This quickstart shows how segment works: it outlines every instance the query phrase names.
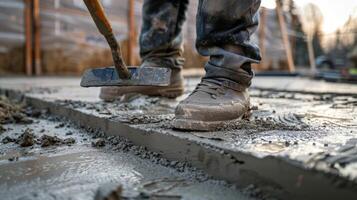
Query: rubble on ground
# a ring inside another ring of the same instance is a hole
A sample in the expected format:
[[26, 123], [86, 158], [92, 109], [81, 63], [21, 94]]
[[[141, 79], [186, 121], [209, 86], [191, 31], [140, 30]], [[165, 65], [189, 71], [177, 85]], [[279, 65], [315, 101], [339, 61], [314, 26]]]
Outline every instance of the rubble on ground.
[[40, 143], [41, 147], [57, 146], [62, 145], [71, 145], [75, 143], [77, 141], [73, 138], [67, 138], [63, 139], [56, 136], [52, 136], [48, 135], [44, 134], [46, 135], [43, 135], [39, 138], [38, 143], [39, 145]]
[[15, 104], [11, 102], [4, 96], [0, 96], [0, 124], [19, 123], [24, 124], [28, 124], [33, 123], [33, 120], [32, 120], [27, 116], [23, 107], [23, 105], [19, 104]]
[[[33, 118], [39, 118], [43, 113], [42, 111], [35, 109], [30, 108], [26, 108], [23, 104], [19, 103], [15, 103], [11, 101], [4, 96], [0, 96], [0, 133], [6, 130], [3, 126], [3, 124], [9, 124], [13, 123], [20, 124], [30, 124], [34, 122]], [[45, 134], [39, 137], [34, 134], [32, 129], [27, 128], [23, 132], [19, 137], [15, 138], [8, 136], [2, 139], [2, 143], [5, 144], [10, 143], [14, 143], [18, 144], [22, 147], [28, 147], [32, 146], [36, 144], [40, 145], [42, 147], [57, 146], [62, 145], [70, 145], [76, 142], [74, 138], [70, 138], [62, 139], [56, 136], [52, 136]], [[57, 128], [62, 128], [66, 125], [63, 122], [54, 127]], [[44, 128], [43, 131], [39, 131], [42, 133], [45, 132]]]
[[4, 126], [0, 124], [0, 134], [6, 131], [7, 130], [3, 127]]
[[91, 143], [93, 147], [104, 147], [105, 145], [105, 140], [103, 138], [100, 138], [96, 139]]
[[16, 143], [20, 145], [22, 147], [27, 147], [32, 146], [36, 144], [40, 145], [42, 147], [56, 146], [63, 145], [71, 145], [75, 143], [77, 141], [73, 138], [67, 138], [63, 139], [56, 136], [52, 136], [44, 134], [38, 138], [36, 135], [35, 136], [32, 129], [25, 129], [23, 133], [17, 138], [14, 138], [7, 136], [1, 140], [3, 144], [12, 143]]
[[27, 129], [17, 138], [16, 143], [17, 143], [22, 147], [27, 147], [32, 146], [34, 145], [36, 141], [35, 142], [36, 137], [35, 136], [32, 132], [31, 129]]

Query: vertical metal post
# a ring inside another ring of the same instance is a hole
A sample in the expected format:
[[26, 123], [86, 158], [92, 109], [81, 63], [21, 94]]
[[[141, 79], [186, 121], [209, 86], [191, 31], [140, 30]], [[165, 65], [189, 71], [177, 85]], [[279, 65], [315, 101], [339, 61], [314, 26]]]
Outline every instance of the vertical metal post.
[[262, 59], [259, 67], [261, 70], [265, 70], [266, 68], [266, 53], [265, 42], [265, 38], [266, 20], [266, 10], [265, 8], [261, 8], [259, 30], [259, 45]]
[[60, 7], [60, 0], [54, 0], [54, 8], [56, 13], [55, 14], [55, 19], [54, 34], [57, 35], [55, 36], [60, 35], [60, 27], [61, 29], [60, 24], [61, 26], [59, 19], [58, 19], [59, 17], [58, 10]]
[[311, 73], [313, 76], [316, 72], [316, 67], [314, 51], [313, 46], [313, 36], [310, 34], [308, 34], [307, 39], [308, 52], [310, 65], [311, 69]]
[[24, 10], [25, 38], [25, 57], [24, 55], [25, 61], [25, 71], [26, 75], [31, 76], [33, 71], [33, 57], [32, 52], [33, 54], [32, 47], [32, 2], [31, 0], [24, 0], [25, 6]]
[[41, 35], [40, 9], [39, 0], [33, 0], [33, 33], [34, 31], [33, 39], [34, 57], [35, 73], [36, 75], [40, 75], [42, 74], [41, 59]]
[[136, 39], [135, 14], [135, 1], [133, 0], [128, 0], [128, 40], [127, 51], [128, 58], [127, 62], [129, 66], [133, 66], [135, 63], [134, 51], [136, 43]]
[[280, 27], [281, 32], [285, 49], [286, 54], [288, 63], [288, 68], [289, 72], [293, 72], [295, 71], [295, 67], [293, 57], [291, 48], [289, 40], [287, 31], [286, 26], [285, 20], [283, 15], [281, 6], [281, 2], [280, 0], [276, 0], [276, 10]]

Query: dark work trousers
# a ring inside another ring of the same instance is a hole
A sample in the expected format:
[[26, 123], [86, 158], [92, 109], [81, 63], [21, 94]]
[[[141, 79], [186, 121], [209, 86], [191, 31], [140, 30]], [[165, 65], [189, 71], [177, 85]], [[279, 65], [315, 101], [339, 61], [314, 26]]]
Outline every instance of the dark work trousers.
[[[259, 19], [258, 11], [261, 1], [259, 0], [199, 0], [199, 4], [196, 18], [197, 22], [196, 27], [197, 31], [196, 47], [199, 53], [204, 56], [209, 56], [209, 60], [205, 66], [206, 73], [205, 78], [227, 78], [248, 87], [250, 85], [253, 74], [251, 67], [251, 63], [257, 63], [261, 60], [258, 46], [250, 41], [250, 37], [257, 28]], [[179, 68], [183, 65], [182, 50], [182, 27], [186, 17], [186, 11], [189, 4], [189, 0], [145, 0], [143, 7], [143, 19], [140, 37], [140, 53], [143, 60], [154, 58], [160, 58], [166, 61], [168, 67], [174, 68]]]

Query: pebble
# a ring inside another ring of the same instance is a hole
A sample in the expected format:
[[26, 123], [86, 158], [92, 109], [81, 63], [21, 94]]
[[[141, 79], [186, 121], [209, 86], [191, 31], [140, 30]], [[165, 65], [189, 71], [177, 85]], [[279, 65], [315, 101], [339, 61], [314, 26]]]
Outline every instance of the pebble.
[[101, 138], [99, 138], [95, 140], [91, 143], [93, 147], [104, 147], [105, 145], [105, 140]]
[[66, 136], [73, 135], [73, 132], [69, 131], [70, 132], [66, 132], [65, 136], [66, 134]]

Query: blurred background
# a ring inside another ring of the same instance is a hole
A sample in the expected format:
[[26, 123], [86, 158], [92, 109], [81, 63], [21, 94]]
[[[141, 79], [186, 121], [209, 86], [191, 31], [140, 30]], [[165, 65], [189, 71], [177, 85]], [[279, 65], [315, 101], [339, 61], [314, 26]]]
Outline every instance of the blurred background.
[[[357, 79], [357, 0], [330, 1], [322, 0], [263, 0], [260, 12], [260, 26], [252, 39], [260, 46], [263, 59], [261, 64], [253, 66], [259, 75], [269, 73], [307, 74], [330, 79]], [[95, 26], [82, 0], [0, 0], [0, 75], [79, 75], [87, 68], [112, 65], [112, 61], [109, 48]], [[117, 38], [121, 42], [126, 62], [130, 65], [136, 65], [140, 63], [139, 52], [137, 40], [140, 29], [142, 0], [101, 0], [110, 19]], [[195, 18], [198, 1], [190, 1], [187, 21], [184, 28], [184, 42], [186, 62], [185, 69], [194, 68], [202, 69], [205, 58], [198, 55], [195, 49]]]

